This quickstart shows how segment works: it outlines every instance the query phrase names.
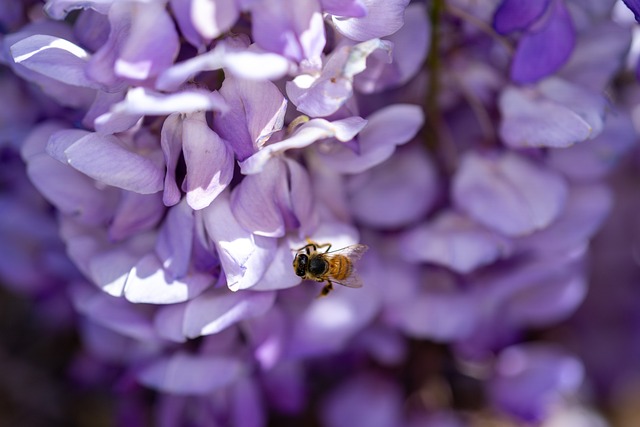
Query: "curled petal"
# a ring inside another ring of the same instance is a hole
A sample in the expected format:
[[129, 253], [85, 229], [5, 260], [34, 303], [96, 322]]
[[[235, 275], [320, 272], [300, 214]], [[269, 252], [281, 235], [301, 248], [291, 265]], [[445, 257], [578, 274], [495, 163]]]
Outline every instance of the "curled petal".
[[425, 60], [428, 53], [430, 42], [430, 24], [424, 3], [413, 3], [406, 8], [404, 15], [405, 24], [401, 29], [387, 38], [388, 42], [393, 46], [390, 57], [388, 51], [378, 50], [372, 53], [367, 60], [367, 68], [355, 77], [354, 83], [357, 90], [364, 93], [377, 92], [402, 85], [407, 82], [417, 74]]
[[224, 192], [215, 199], [213, 203], [202, 211], [202, 216], [207, 233], [215, 245], [229, 288], [234, 291], [250, 288], [256, 284], [264, 274], [275, 255], [277, 244], [276, 239], [255, 235], [242, 227], [238, 222], [232, 212], [230, 205], [228, 192]]
[[230, 182], [233, 175], [233, 154], [224, 141], [208, 126], [204, 113], [200, 112], [184, 119], [183, 124], [182, 147], [187, 169], [187, 173], [183, 187], [186, 192], [187, 203], [194, 209], [198, 210], [206, 207], [225, 189]]
[[178, 279], [171, 279], [164, 269], [157, 255], [152, 253], [145, 256], [133, 267], [127, 278], [124, 290], [124, 295], [127, 300], [134, 303], [163, 304], [171, 304], [183, 302], [193, 298], [203, 292], [207, 287], [211, 285], [213, 280], [211, 276], [207, 274], [194, 273]]
[[150, 2], [146, 3], [132, 3], [129, 7], [131, 26], [126, 39], [121, 44], [118, 57], [114, 65], [115, 75], [134, 80], [144, 80], [156, 76], [165, 69], [171, 66], [179, 50], [179, 42], [178, 35], [173, 22], [165, 8], [164, 2]]
[[279, 244], [274, 257], [264, 275], [252, 289], [257, 291], [285, 289], [298, 285], [301, 281], [300, 277], [296, 276], [293, 270], [292, 266], [294, 258], [294, 254], [288, 240], [285, 239]]
[[367, 121], [359, 117], [356, 116], [331, 122], [323, 119], [313, 119], [299, 127], [295, 133], [288, 138], [278, 142], [265, 146], [256, 153], [240, 163], [242, 174], [253, 174], [261, 172], [270, 159], [278, 154], [290, 149], [303, 148], [310, 145], [319, 140], [333, 137], [341, 141], [347, 141], [351, 139], [366, 126]]
[[111, 110], [112, 113], [124, 113], [134, 115], [158, 115], [171, 114], [176, 112], [185, 113], [210, 110], [226, 111], [227, 107], [225, 102], [219, 93], [205, 90], [195, 89], [189, 89], [172, 94], [164, 94], [140, 87], [136, 87], [128, 90], [125, 100], [115, 105]]
[[159, 231], [155, 249], [156, 253], [161, 261], [164, 268], [170, 278], [180, 278], [186, 275], [190, 266], [192, 243], [194, 236], [194, 212], [188, 205], [184, 199], [183, 201], [170, 209]]
[[327, 166], [336, 171], [343, 173], [359, 173], [383, 162], [391, 156], [395, 150], [396, 146], [409, 142], [418, 132], [424, 122], [424, 115], [420, 106], [407, 104], [398, 104], [380, 109], [367, 118], [368, 122], [358, 136], [359, 154], [346, 146], [335, 145], [329, 152], [320, 154]]
[[234, 189], [231, 199], [231, 208], [239, 223], [246, 229], [258, 235], [273, 237], [282, 237], [288, 229], [299, 228], [303, 220], [311, 214], [311, 188], [309, 179], [303, 168], [292, 160], [272, 159], [265, 167], [261, 173], [246, 176], [238, 187]]
[[172, 206], [178, 203], [181, 197], [180, 191], [176, 182], [176, 170], [182, 149], [182, 119], [179, 113], [174, 113], [165, 119], [161, 132], [161, 137], [160, 141], [166, 165], [166, 172], [164, 180], [164, 184], [163, 201], [165, 205]]
[[374, 39], [352, 46], [347, 45], [336, 49], [328, 59], [320, 75], [315, 78], [310, 75], [303, 74], [286, 83], [286, 90], [290, 100], [295, 104], [299, 111], [312, 117], [324, 117], [335, 113], [353, 95], [353, 82], [354, 76], [362, 72], [366, 67], [367, 57], [377, 50], [385, 50], [389, 56], [392, 46], [390, 42]]
[[321, 3], [323, 11], [332, 15], [344, 17], [351, 17], [360, 18], [366, 16], [367, 12], [367, 9], [361, 0], [321, 0]]
[[115, 0], [48, 0], [44, 6], [45, 12], [54, 19], [60, 20], [65, 18], [71, 11], [79, 9], [91, 8], [102, 14], [106, 14], [114, 1]]
[[243, 161], [263, 146], [272, 134], [282, 128], [287, 105], [287, 101], [276, 86], [272, 83], [267, 81], [252, 81], [228, 76], [223, 83], [220, 92], [229, 108], [227, 111], [217, 116], [214, 122], [214, 130], [231, 145], [239, 161]]
[[315, 61], [319, 59], [325, 44], [325, 35], [323, 19], [317, 0], [276, 0], [274, 1], [260, 1], [253, 4], [252, 9], [252, 34], [257, 44], [265, 50], [280, 54], [285, 57], [297, 62], [304, 60]]
[[191, 12], [190, 10], [191, 20], [195, 28], [204, 39], [211, 40], [216, 38], [225, 32], [228, 31], [238, 18], [240, 13], [236, 0], [191, 0]]
[[361, 41], [382, 37], [392, 34], [399, 30], [404, 25], [404, 13], [405, 9], [409, 3], [409, 0], [361, 0], [367, 11], [366, 16], [353, 18], [338, 16], [333, 16], [332, 21], [338, 31], [352, 40]]
[[85, 70], [90, 54], [80, 47], [64, 39], [48, 35], [37, 34], [23, 39], [11, 46], [10, 50], [16, 63], [20, 64], [30, 70], [66, 84], [91, 88], [100, 88], [99, 84], [86, 77]]
[[184, 330], [186, 336], [190, 338], [217, 333], [240, 321], [254, 317], [260, 316], [271, 308], [275, 300], [275, 292], [254, 292], [248, 291], [232, 292], [228, 289], [223, 288], [210, 290], [188, 303], [185, 311]]
[[238, 36], [234, 38], [228, 38], [220, 42], [211, 50], [176, 64], [164, 71], [158, 78], [156, 82], [156, 88], [163, 90], [175, 90], [186, 81], [200, 72], [216, 70], [224, 68], [228, 74], [242, 79], [255, 80], [272, 80], [280, 78], [287, 74], [290, 67], [290, 61], [279, 55], [261, 50], [255, 45], [247, 47], [248, 43]]

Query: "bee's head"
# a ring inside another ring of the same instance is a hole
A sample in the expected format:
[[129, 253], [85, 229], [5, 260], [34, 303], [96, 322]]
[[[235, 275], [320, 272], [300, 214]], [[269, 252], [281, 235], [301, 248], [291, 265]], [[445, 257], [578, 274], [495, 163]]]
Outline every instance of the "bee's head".
[[304, 277], [306, 274], [307, 267], [309, 259], [308, 255], [304, 254], [299, 254], [294, 258], [293, 265], [295, 272], [295, 274], [300, 277]]

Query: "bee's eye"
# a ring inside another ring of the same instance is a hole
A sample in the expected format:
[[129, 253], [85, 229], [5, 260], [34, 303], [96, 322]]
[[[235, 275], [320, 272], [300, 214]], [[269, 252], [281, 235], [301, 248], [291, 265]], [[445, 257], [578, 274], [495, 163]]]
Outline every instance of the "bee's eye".
[[306, 275], [306, 269], [308, 262], [308, 256], [303, 254], [299, 254], [296, 258], [297, 263], [294, 263], [296, 276], [303, 277]]

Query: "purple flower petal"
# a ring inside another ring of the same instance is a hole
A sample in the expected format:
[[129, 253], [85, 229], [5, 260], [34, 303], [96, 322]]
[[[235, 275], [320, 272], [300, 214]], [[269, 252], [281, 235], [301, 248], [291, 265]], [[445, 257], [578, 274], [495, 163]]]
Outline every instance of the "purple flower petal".
[[47, 0], [44, 9], [46, 13], [54, 19], [63, 20], [68, 13], [74, 10], [81, 9], [90, 8], [95, 10], [102, 14], [106, 14], [114, 1], [115, 0]]
[[253, 174], [261, 172], [270, 159], [287, 150], [297, 148], [304, 148], [319, 140], [334, 137], [341, 141], [346, 141], [350, 140], [365, 127], [367, 121], [356, 116], [331, 122], [323, 119], [314, 119], [300, 126], [290, 137], [278, 142], [264, 146], [259, 151], [240, 163], [242, 174]]
[[167, 393], [191, 395], [207, 395], [232, 383], [241, 375], [242, 365], [235, 358], [219, 356], [198, 356], [179, 353], [159, 359], [138, 372], [138, 379], [142, 384]]
[[156, 254], [152, 253], [145, 256], [134, 266], [127, 278], [124, 291], [124, 295], [127, 300], [134, 303], [163, 304], [172, 304], [186, 301], [195, 297], [212, 284], [212, 277], [207, 274], [194, 273], [178, 279], [172, 279], [168, 276]]
[[387, 315], [389, 321], [408, 335], [416, 338], [433, 340], [437, 342], [446, 342], [463, 339], [473, 332], [479, 317], [477, 302], [469, 295], [458, 292], [440, 292], [432, 291], [413, 296], [403, 303], [395, 307], [391, 313]]
[[573, 50], [575, 43], [575, 33], [571, 16], [561, 1], [553, 1], [550, 13], [540, 28], [536, 28], [530, 33], [526, 33], [519, 42], [517, 49], [514, 55], [511, 70], [511, 79], [515, 82], [523, 84], [537, 81], [555, 72], [567, 61]]
[[337, 172], [346, 173], [359, 173], [379, 164], [391, 157], [397, 145], [408, 143], [417, 133], [424, 121], [424, 114], [419, 106], [407, 104], [396, 104], [378, 110], [367, 118], [368, 122], [358, 136], [360, 152], [358, 154], [346, 146], [334, 145], [333, 149], [325, 154], [319, 153], [320, 157], [325, 161], [326, 165]]
[[180, 303], [157, 307], [154, 319], [154, 326], [157, 333], [162, 338], [179, 343], [184, 343], [187, 339], [184, 333], [183, 326], [186, 307], [186, 303]]
[[207, 124], [204, 112], [199, 112], [186, 117], [183, 121], [182, 147], [187, 170], [187, 174], [182, 188], [186, 191], [186, 199], [189, 206], [196, 210], [202, 209], [210, 205], [213, 200], [225, 189], [232, 179], [234, 166], [233, 161], [233, 154], [226, 144]]
[[61, 38], [47, 35], [34, 35], [23, 39], [11, 46], [10, 50], [15, 62], [30, 70], [66, 84], [91, 88], [99, 88], [100, 85], [86, 77], [85, 70], [89, 56], [88, 52], [71, 42]]
[[205, 41], [196, 29], [194, 25], [194, 21], [192, 19], [192, 12], [196, 11], [194, 0], [170, 0], [169, 2], [170, 6], [179, 28], [181, 35], [192, 45], [197, 48], [201, 48], [204, 45]]
[[215, 199], [213, 203], [202, 211], [202, 217], [208, 235], [215, 245], [225, 275], [229, 289], [235, 291], [252, 287], [261, 279], [276, 254], [277, 240], [252, 234], [241, 226], [235, 218], [231, 210], [228, 193], [224, 192]]
[[261, 385], [258, 380], [248, 376], [241, 379], [234, 384], [231, 414], [234, 426], [258, 427], [266, 425], [267, 421], [266, 409], [263, 402], [264, 396]]
[[[368, 226], [380, 228], [391, 228], [402, 227], [423, 217], [432, 207], [438, 194], [436, 170], [432, 162], [422, 149], [410, 148], [399, 152], [386, 161], [362, 174], [351, 177], [346, 182], [349, 205], [354, 217], [359, 221]], [[395, 209], [388, 209], [391, 205]]]
[[200, 89], [188, 89], [172, 94], [164, 94], [140, 87], [128, 90], [125, 100], [113, 106], [110, 113], [114, 114], [117, 113], [135, 115], [158, 115], [171, 114], [175, 112], [188, 113], [206, 110], [226, 111], [228, 107], [219, 93]]
[[568, 194], [565, 208], [557, 220], [545, 229], [520, 239], [516, 242], [520, 250], [534, 251], [542, 255], [553, 253], [568, 253], [584, 247], [593, 236], [597, 232], [612, 208], [613, 200], [610, 190], [602, 184], [595, 183], [584, 185], [573, 185]]
[[194, 212], [188, 205], [184, 199], [183, 201], [170, 209], [167, 214], [166, 218], [159, 231], [157, 241], [155, 247], [155, 251], [162, 263], [163, 267], [171, 279], [184, 277], [187, 273], [190, 266], [191, 257], [192, 243], [194, 236]]
[[114, 241], [119, 241], [139, 233], [150, 230], [160, 221], [165, 212], [160, 193], [146, 194], [140, 194], [132, 192], [122, 192], [120, 201], [108, 230], [109, 237]]
[[220, 92], [229, 107], [228, 111], [217, 116], [214, 121], [214, 130], [223, 138], [229, 142], [239, 161], [243, 161], [254, 153], [265, 144], [271, 135], [282, 128], [287, 105], [287, 101], [276, 86], [272, 83], [267, 81], [251, 81], [228, 76], [223, 83]]
[[601, 179], [618, 165], [624, 154], [634, 146], [637, 137], [629, 116], [621, 112], [617, 112], [616, 114], [608, 117], [603, 132], [590, 141], [585, 141], [567, 148], [549, 150], [548, 164], [555, 169], [560, 171], [571, 179], [578, 181], [589, 181]]
[[45, 145], [51, 135], [60, 129], [59, 125], [52, 123], [45, 123], [34, 130], [23, 146], [23, 156], [27, 164], [27, 172], [31, 181], [47, 200], [63, 213], [72, 215], [89, 224], [100, 224], [111, 216], [115, 202], [113, 189], [101, 189], [97, 188], [94, 181], [70, 167], [62, 164], [45, 152]]
[[328, 396], [323, 405], [323, 425], [329, 427], [400, 427], [404, 425], [403, 409], [404, 399], [403, 393], [398, 383], [371, 375], [361, 374], [349, 379]]
[[179, 49], [178, 35], [172, 20], [165, 8], [164, 3], [149, 2], [151, 3], [134, 3], [129, 6], [131, 25], [130, 31], [120, 47], [118, 58], [115, 62], [114, 67], [116, 75], [133, 80], [144, 80], [158, 75], [162, 71], [172, 65]]
[[483, 157], [476, 154], [466, 154], [454, 179], [453, 195], [456, 205], [469, 214], [473, 219], [486, 226], [508, 236], [525, 235], [546, 227], [558, 217], [565, 205], [567, 194], [567, 186], [562, 177], [550, 170], [544, 169], [514, 154], [508, 153], [495, 158]]
[[113, 106], [125, 99], [125, 92], [110, 92], [98, 91], [94, 100], [91, 106], [83, 118], [82, 123], [88, 129], [94, 129], [102, 134], [112, 134], [122, 132], [130, 129], [140, 120], [141, 116], [122, 114], [111, 114], [110, 111]]
[[72, 297], [75, 308], [82, 314], [90, 318], [99, 324], [122, 335], [138, 340], [150, 342], [157, 340], [157, 336], [153, 328], [149, 317], [147, 316], [125, 300], [111, 296], [101, 292], [89, 289], [88, 287], [78, 286], [72, 290]]
[[623, 0], [624, 3], [634, 14], [636, 21], [640, 22], [640, 0]]
[[243, 36], [228, 37], [216, 45], [213, 49], [209, 51], [174, 65], [163, 72], [156, 81], [156, 87], [161, 90], [175, 90], [186, 81], [202, 71], [209, 71], [224, 68], [228, 78], [232, 75], [241, 79], [256, 80], [274, 80], [285, 76], [289, 70], [290, 66], [289, 60], [277, 54], [261, 51], [255, 44], [247, 48], [248, 42]]
[[100, 49], [95, 52], [90, 61], [87, 68], [87, 74], [91, 79], [104, 85], [113, 91], [124, 90], [125, 86], [124, 79], [115, 73], [115, 63], [118, 57], [122, 47], [130, 33], [132, 24], [131, 10], [131, 5], [127, 3], [117, 2], [111, 2], [113, 6], [110, 5], [108, 12], [110, 30], [108, 38], [106, 42]]
[[69, 164], [79, 171], [84, 173], [92, 178], [109, 185], [143, 194], [155, 193], [163, 189], [163, 171], [158, 165], [148, 158], [130, 151], [123, 147], [116, 136], [103, 136], [93, 133], [80, 139], [64, 151]]
[[613, 22], [604, 21], [592, 24], [587, 31], [581, 33], [571, 57], [558, 73], [559, 76], [573, 83], [590, 89], [597, 93], [604, 92], [617, 72], [622, 67], [630, 47], [632, 35], [629, 28]]
[[360, 18], [366, 16], [367, 12], [367, 9], [362, 0], [321, 0], [321, 3], [323, 11], [329, 14], [344, 17]]
[[494, 402], [500, 409], [529, 422], [538, 422], [545, 418], [563, 398], [563, 395], [576, 392], [583, 380], [584, 368], [580, 362], [560, 349], [542, 344], [529, 344], [510, 347], [501, 352], [496, 362], [494, 377], [491, 381], [489, 391]]
[[212, 40], [229, 30], [239, 17], [240, 13], [236, 0], [191, 0], [191, 19], [195, 28], [205, 40]]
[[502, 94], [499, 103], [503, 118], [500, 128], [500, 136], [509, 145], [513, 147], [566, 147], [595, 136], [601, 132], [604, 121], [605, 99], [600, 95], [556, 78], [550, 78], [540, 83], [537, 91], [530, 88], [507, 88]]
[[368, 59], [366, 69], [355, 77], [354, 83], [357, 90], [364, 93], [379, 92], [386, 89], [403, 85], [417, 74], [426, 58], [430, 42], [430, 25], [427, 12], [424, 5], [420, 3], [413, 3], [406, 8], [404, 15], [405, 24], [400, 30], [386, 38], [393, 46], [391, 57], [382, 50], [375, 51]]
[[259, 292], [245, 291], [233, 292], [226, 288], [210, 290], [188, 303], [185, 311], [184, 330], [185, 334], [189, 339], [204, 335], [216, 334], [236, 323], [245, 319], [262, 315], [270, 309], [275, 300], [275, 292]]
[[163, 201], [165, 205], [172, 206], [180, 202], [181, 194], [175, 178], [177, 164], [179, 160], [182, 149], [182, 134], [183, 130], [182, 125], [183, 120], [180, 114], [174, 113], [165, 119], [161, 132], [161, 145], [165, 160], [166, 166], [166, 172], [164, 180], [164, 184]]
[[463, 216], [454, 212], [444, 212], [431, 223], [421, 225], [408, 231], [402, 235], [400, 243], [401, 252], [404, 258], [410, 261], [424, 261], [442, 265], [459, 273], [466, 274], [481, 266], [489, 264], [510, 254], [512, 245], [507, 239], [487, 230]]
[[389, 54], [392, 47], [391, 43], [377, 39], [373, 39], [353, 46], [345, 45], [335, 49], [329, 57], [320, 75], [314, 76], [302, 74], [286, 84], [286, 89], [288, 97], [296, 106], [299, 111], [312, 117], [324, 117], [335, 113], [353, 94], [353, 77], [366, 68], [367, 57], [377, 50], [384, 50]]
[[292, 249], [288, 241], [285, 239], [279, 244], [274, 257], [261, 279], [256, 284], [252, 289], [258, 291], [285, 289], [298, 285], [301, 281], [300, 277], [296, 276], [292, 267], [294, 256]]
[[367, 15], [357, 18], [333, 16], [332, 21], [338, 31], [352, 40], [361, 41], [387, 36], [396, 32], [404, 25], [404, 12], [410, 0], [361, 0], [362, 4], [367, 8]]
[[265, 370], [261, 378], [265, 393], [270, 405], [279, 412], [292, 414], [299, 413], [304, 409], [307, 394], [304, 370], [299, 363], [288, 361], [279, 363], [270, 370]]
[[[347, 342], [366, 325], [372, 320], [379, 310], [380, 301], [377, 293], [372, 286], [368, 292], [357, 292], [364, 289], [353, 289], [340, 286], [335, 286], [330, 298], [313, 299], [305, 311], [292, 321], [293, 329], [289, 351], [294, 356], [303, 357], [330, 354], [342, 349]], [[314, 297], [318, 294], [320, 287], [309, 291]], [[364, 276], [366, 286], [371, 284]], [[310, 282], [306, 286], [313, 286]], [[333, 240], [321, 240], [333, 242]]]
[[527, 287], [509, 297], [508, 302], [503, 314], [511, 323], [528, 327], [544, 327], [558, 323], [568, 318], [583, 302], [587, 292], [587, 280], [583, 272], [573, 265], [556, 265], [553, 261], [550, 265], [538, 264], [537, 267], [553, 269], [554, 273], [531, 281]]
[[285, 314], [275, 306], [273, 306], [267, 312], [260, 316], [253, 316], [243, 322], [242, 329], [251, 344], [254, 356], [262, 368], [266, 371], [271, 369], [278, 364], [282, 355], [286, 338], [287, 328]]
[[231, 197], [231, 208], [234, 215], [243, 227], [258, 235], [270, 237], [282, 237], [287, 230], [299, 228], [301, 224], [311, 213], [312, 202], [310, 181], [308, 176], [302, 167], [294, 161], [290, 160], [272, 159], [265, 167], [261, 173], [246, 176], [240, 184], [233, 191]]
[[[139, 256], [126, 248], [122, 245], [109, 250], [99, 252], [99, 248], [94, 248], [95, 253], [91, 253], [80, 241], [84, 240], [86, 245], [88, 239], [91, 239], [84, 236], [73, 239], [66, 238], [67, 242], [68, 251], [72, 254], [75, 248], [82, 252], [82, 256], [88, 259], [88, 277], [105, 293], [115, 297], [121, 297], [124, 292], [124, 288], [130, 272], [139, 260]], [[81, 260], [75, 256], [74, 261], [76, 265], [81, 266]]]
[[524, 2], [517, 0], [503, 0], [497, 8], [493, 18], [493, 28], [500, 34], [507, 34], [514, 31], [522, 31], [526, 30], [533, 25], [536, 21], [542, 17], [551, 0], [531, 0]]
[[269, 0], [256, 2], [252, 5], [252, 33], [256, 43], [265, 50], [283, 55], [285, 57], [297, 62], [304, 60], [309, 60], [313, 62], [318, 61], [325, 45], [325, 34], [322, 16], [317, 0]]

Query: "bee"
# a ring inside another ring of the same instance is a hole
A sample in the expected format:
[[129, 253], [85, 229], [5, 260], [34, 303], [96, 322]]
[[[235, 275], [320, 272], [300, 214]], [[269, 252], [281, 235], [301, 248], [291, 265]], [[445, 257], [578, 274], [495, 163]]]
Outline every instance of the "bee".
[[[347, 287], [356, 288], [362, 287], [362, 280], [355, 270], [354, 263], [359, 260], [364, 253], [368, 248], [366, 245], [360, 244], [351, 245], [337, 250], [331, 251], [332, 244], [327, 243], [321, 245], [307, 238], [308, 244], [297, 250], [293, 263], [293, 267], [296, 275], [307, 280], [313, 280], [319, 282], [327, 282], [317, 297], [326, 296], [333, 290], [333, 282]], [[323, 251], [318, 250], [327, 248]]]

